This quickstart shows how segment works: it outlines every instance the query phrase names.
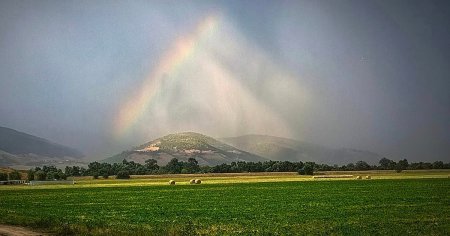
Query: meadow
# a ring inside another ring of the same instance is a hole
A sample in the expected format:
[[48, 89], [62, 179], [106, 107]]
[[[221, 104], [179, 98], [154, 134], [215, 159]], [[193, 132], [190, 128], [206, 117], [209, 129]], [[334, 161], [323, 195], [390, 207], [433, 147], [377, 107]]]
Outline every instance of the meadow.
[[[202, 179], [203, 183], [199, 185], [189, 185], [188, 181], [193, 175], [153, 176], [135, 176], [129, 180], [93, 180], [86, 178], [77, 179], [76, 185], [6, 186], [0, 186], [0, 223], [26, 226], [46, 232], [60, 234], [105, 235], [300, 235], [310, 234], [315, 235], [450, 235], [450, 186], [449, 171], [406, 171], [401, 173], [379, 172], [344, 173], [359, 175], [372, 175], [372, 180], [338, 179], [313, 179], [309, 176], [300, 176], [292, 173], [250, 174], [226, 174], [195, 176]], [[166, 184], [169, 179], [177, 180], [177, 184], [173, 186]]]

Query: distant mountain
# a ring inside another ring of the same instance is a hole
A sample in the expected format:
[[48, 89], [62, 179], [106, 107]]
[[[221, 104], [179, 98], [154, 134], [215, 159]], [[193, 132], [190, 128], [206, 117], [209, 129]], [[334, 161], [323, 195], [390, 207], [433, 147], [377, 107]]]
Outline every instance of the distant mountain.
[[5, 152], [1, 150], [0, 151], [0, 166], [5, 167], [13, 165], [17, 165], [20, 164], [20, 158], [12, 154]]
[[345, 148], [335, 149], [296, 140], [285, 138], [262, 135], [246, 135], [244, 136], [225, 138], [219, 139], [222, 141], [237, 148], [263, 157], [267, 159], [285, 161], [283, 160], [294, 161], [313, 161], [317, 163], [332, 164], [343, 164], [354, 163], [361, 160], [372, 164], [376, 163], [383, 157], [373, 152]]
[[46, 163], [49, 164], [63, 160], [75, 160], [83, 157], [84, 155], [80, 152], [72, 148], [57, 144], [42, 138], [4, 127], [0, 127], [0, 166], [32, 166]]
[[104, 161], [109, 163], [120, 162], [124, 159], [141, 163], [150, 158], [157, 160], [159, 165], [166, 165], [172, 158], [176, 158], [181, 161], [187, 161], [188, 158], [193, 157], [198, 161], [200, 165], [208, 165], [212, 166], [224, 163], [230, 163], [234, 161], [265, 161], [266, 159], [254, 154], [237, 149], [229, 145], [219, 141], [213, 138], [202, 134], [191, 132], [186, 132], [184, 133], [170, 134], [152, 141], [144, 144], [131, 150], [126, 151], [106, 159]]

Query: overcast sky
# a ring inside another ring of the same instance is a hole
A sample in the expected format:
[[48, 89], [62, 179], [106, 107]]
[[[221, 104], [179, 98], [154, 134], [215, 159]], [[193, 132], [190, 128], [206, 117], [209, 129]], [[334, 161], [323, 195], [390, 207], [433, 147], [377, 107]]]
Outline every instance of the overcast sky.
[[416, 0], [362, 1], [358, 0], [274, 1], [37, 1], [4, 0], [0, 2], [0, 125], [12, 128], [79, 149], [92, 158], [102, 158], [172, 132], [195, 131], [218, 137], [252, 134], [265, 134], [288, 137], [333, 147], [346, 147], [373, 151], [394, 159], [406, 158], [412, 161], [450, 160], [450, 1]]

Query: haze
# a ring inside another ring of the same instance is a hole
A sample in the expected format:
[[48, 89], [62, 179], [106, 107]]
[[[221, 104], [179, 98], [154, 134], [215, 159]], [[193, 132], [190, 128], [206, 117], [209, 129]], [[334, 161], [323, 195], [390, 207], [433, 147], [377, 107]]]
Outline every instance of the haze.
[[0, 1], [0, 125], [19, 130], [79, 149], [93, 159], [103, 158], [169, 133], [187, 131], [194, 131], [217, 137], [260, 134], [288, 137], [333, 147], [348, 147], [376, 152], [396, 160], [403, 158], [414, 161], [450, 160], [450, 7], [448, 1], [277, 1], [68, 1]]

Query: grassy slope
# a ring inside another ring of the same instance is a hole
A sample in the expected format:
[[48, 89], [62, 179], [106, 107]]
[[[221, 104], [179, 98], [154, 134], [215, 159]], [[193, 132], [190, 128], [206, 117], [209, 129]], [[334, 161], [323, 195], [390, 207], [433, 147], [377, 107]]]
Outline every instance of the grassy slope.
[[[201, 234], [239, 234], [243, 235], [271, 233], [286, 234], [336, 234], [371, 235], [376, 234], [387, 235], [424, 235], [450, 235], [450, 181], [447, 177], [439, 179], [414, 179], [355, 181], [342, 180], [330, 181], [315, 181], [267, 182], [223, 184], [219, 183], [198, 185], [105, 187], [89, 188], [77, 186], [64, 189], [16, 188], [3, 188], [0, 192], [0, 223], [28, 225], [33, 227], [50, 228], [65, 234], [71, 231], [95, 234], [180, 234], [194, 232]], [[237, 175], [225, 178], [247, 181]], [[295, 178], [291, 174], [279, 178]]]
[[[201, 165], [214, 165], [242, 160], [249, 161], [265, 161], [266, 159], [256, 155], [235, 148], [229, 145], [219, 141], [211, 137], [202, 134], [191, 132], [186, 132], [184, 133], [170, 134], [154, 140], [134, 148], [134, 150], [138, 150], [143, 149], [153, 144], [160, 148], [157, 152], [151, 152], [141, 155], [149, 155], [143, 159], [148, 159], [152, 158], [157, 160], [159, 165], [165, 165], [172, 158], [177, 158], [180, 160], [185, 161], [190, 157], [195, 157]], [[134, 151], [125, 151], [121, 153], [108, 158], [102, 161], [110, 163], [121, 162], [123, 159], [132, 160]], [[215, 153], [209, 154], [200, 154], [193, 156], [186, 156], [183, 150], [193, 150], [191, 149], [205, 151], [212, 151]], [[169, 156], [167, 160], [161, 159], [161, 155]]]

